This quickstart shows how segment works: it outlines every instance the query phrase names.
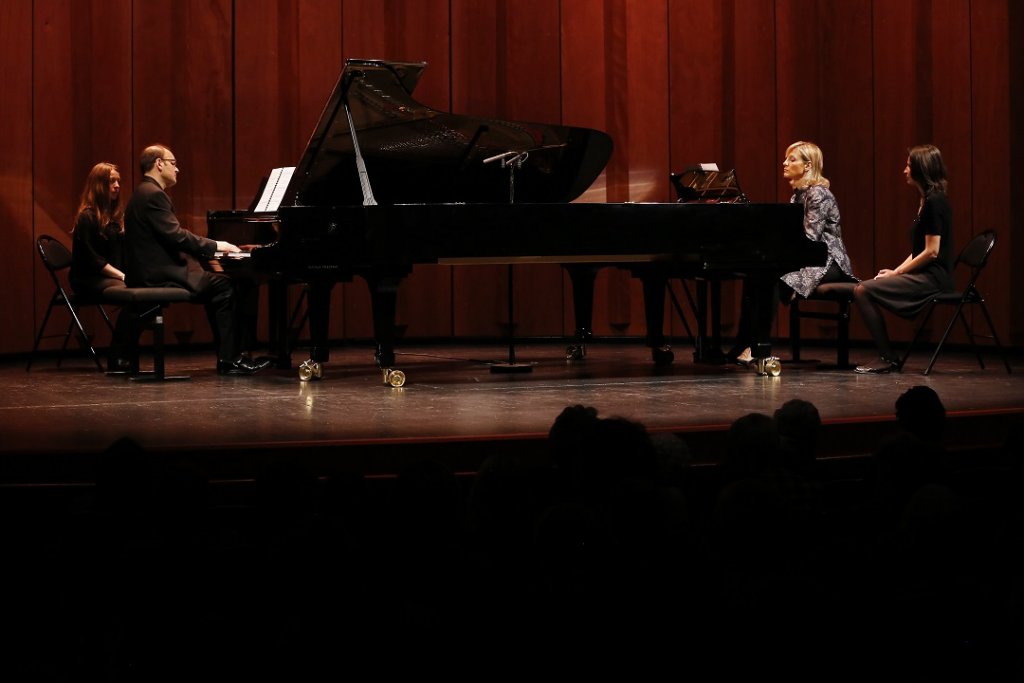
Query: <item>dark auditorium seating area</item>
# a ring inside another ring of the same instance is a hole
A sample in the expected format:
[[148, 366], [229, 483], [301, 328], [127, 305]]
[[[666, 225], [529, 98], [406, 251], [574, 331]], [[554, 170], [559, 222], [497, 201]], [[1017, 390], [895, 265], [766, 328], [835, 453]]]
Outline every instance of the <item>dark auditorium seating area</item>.
[[823, 680], [882, 676], [895, 680], [1008, 680], [1019, 677], [1024, 568], [1019, 558], [1024, 524], [1019, 428], [1002, 450], [948, 453], [941, 444], [941, 423], [900, 419], [906, 431], [881, 441], [869, 456], [839, 460], [815, 459], [815, 418], [797, 405], [791, 414], [742, 416], [724, 436], [726, 457], [717, 465], [699, 464], [685, 441], [672, 434], [648, 434], [643, 425], [575, 406], [554, 417], [541, 466], [504, 454], [489, 459], [473, 474], [454, 474], [438, 458], [408, 463], [396, 477], [318, 476], [285, 457], [269, 464], [254, 481], [211, 481], [195, 459], [156, 459], [130, 440], [116, 442], [102, 457], [95, 485], [3, 489], [5, 680], [193, 680], [197, 671], [210, 680], [337, 680], [347, 672], [404, 668], [494, 676], [534, 663], [595, 672], [617, 660], [634, 657], [635, 672], [670, 661], [682, 680], [727, 679], [750, 675]]

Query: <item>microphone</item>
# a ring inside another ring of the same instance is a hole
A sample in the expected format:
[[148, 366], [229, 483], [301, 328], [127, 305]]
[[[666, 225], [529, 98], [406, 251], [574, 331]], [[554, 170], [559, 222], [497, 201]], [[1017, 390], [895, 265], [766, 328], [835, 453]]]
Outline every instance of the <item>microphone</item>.
[[482, 163], [487, 164], [496, 161], [505, 159], [509, 157], [516, 156], [523, 152], [512, 150], [514, 151], [509, 151], [492, 156], [488, 158], [484, 159]]
[[523, 162], [530, 153], [547, 150], [567, 147], [569, 143], [558, 143], [535, 147], [530, 149], [519, 151], [514, 150], [506, 152], [484, 159], [482, 163], [490, 163], [499, 160], [503, 160], [509, 157], [522, 155]]

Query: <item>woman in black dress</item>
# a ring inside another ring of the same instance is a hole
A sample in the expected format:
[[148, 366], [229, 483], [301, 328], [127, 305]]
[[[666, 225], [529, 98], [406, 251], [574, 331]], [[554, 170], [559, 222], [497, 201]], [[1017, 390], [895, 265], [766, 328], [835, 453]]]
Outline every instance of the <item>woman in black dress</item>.
[[947, 197], [947, 174], [940, 150], [931, 144], [910, 148], [904, 174], [907, 183], [917, 188], [920, 195], [919, 208], [911, 230], [911, 252], [896, 268], [880, 270], [874, 279], [863, 281], [854, 290], [855, 303], [881, 354], [878, 364], [857, 366], [856, 373], [886, 373], [900, 370], [900, 364], [891, 347], [881, 309], [885, 309], [902, 317], [911, 318], [921, 311], [936, 294], [953, 290], [952, 213]]
[[[86, 180], [72, 231], [72, 261], [68, 280], [76, 294], [85, 297], [101, 297], [105, 290], [124, 287], [124, 208], [120, 201], [120, 174], [116, 165], [102, 161], [93, 167]], [[131, 315], [119, 314], [108, 355], [108, 370], [127, 370], [130, 352], [137, 339]]]

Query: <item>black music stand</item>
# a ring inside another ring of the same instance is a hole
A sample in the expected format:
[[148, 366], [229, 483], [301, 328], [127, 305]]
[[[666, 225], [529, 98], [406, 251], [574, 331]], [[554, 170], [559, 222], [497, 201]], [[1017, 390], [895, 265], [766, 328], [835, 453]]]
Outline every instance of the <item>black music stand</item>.
[[[514, 317], [514, 288], [513, 263], [508, 263], [507, 268], [508, 294], [507, 298], [508, 312], [508, 360], [504, 363], [495, 363], [490, 365], [490, 372], [495, 374], [526, 373], [532, 372], [532, 366], [528, 364], [517, 363], [515, 354]], [[514, 203], [514, 188], [515, 172], [528, 157], [529, 153], [525, 151], [517, 153], [511, 152], [501, 156], [501, 166], [509, 169], [509, 204]]]

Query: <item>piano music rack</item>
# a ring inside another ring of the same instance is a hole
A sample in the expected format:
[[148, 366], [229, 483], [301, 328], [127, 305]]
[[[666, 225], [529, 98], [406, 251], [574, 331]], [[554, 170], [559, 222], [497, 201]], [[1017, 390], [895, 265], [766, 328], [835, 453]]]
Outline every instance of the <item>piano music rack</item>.
[[691, 167], [681, 173], [670, 173], [670, 179], [678, 197], [677, 201], [681, 203], [747, 203], [748, 199], [741, 190], [737, 174], [735, 169], [723, 171], [707, 170], [697, 167]]

